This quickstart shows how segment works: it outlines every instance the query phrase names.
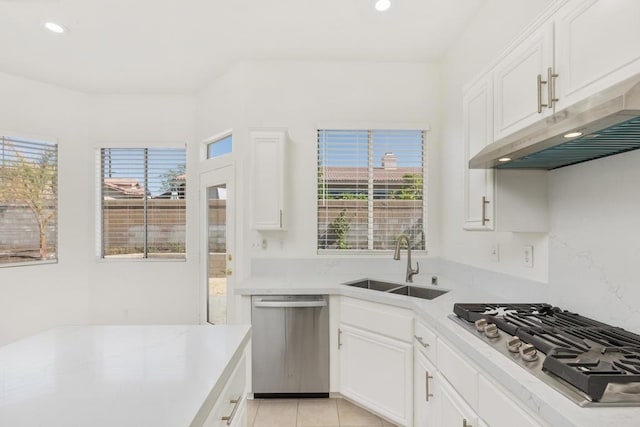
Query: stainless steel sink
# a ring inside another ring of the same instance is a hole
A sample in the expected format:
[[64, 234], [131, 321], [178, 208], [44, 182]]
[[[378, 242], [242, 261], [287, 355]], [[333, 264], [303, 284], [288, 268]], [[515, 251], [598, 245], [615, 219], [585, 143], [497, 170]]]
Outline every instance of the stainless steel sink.
[[430, 300], [435, 298], [448, 292], [447, 290], [443, 290], [416, 286], [406, 285], [369, 279], [362, 279], [356, 281], [344, 283], [344, 285], [349, 286], [402, 295]]
[[352, 282], [344, 283], [344, 285], [368, 289], [385, 292], [403, 286], [399, 284], [368, 279], [363, 279], [356, 281]]
[[408, 286], [404, 286], [390, 290], [389, 292], [396, 294], [406, 295], [419, 298], [431, 300], [448, 292], [448, 291], [407, 285]]

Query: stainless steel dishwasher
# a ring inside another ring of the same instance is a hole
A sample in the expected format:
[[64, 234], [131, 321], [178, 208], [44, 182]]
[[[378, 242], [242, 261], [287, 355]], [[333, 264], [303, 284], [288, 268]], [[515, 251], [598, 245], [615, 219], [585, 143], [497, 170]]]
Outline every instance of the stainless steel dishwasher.
[[252, 296], [252, 376], [254, 397], [259, 398], [305, 397], [329, 397], [329, 310], [327, 295], [269, 295], [269, 296]]

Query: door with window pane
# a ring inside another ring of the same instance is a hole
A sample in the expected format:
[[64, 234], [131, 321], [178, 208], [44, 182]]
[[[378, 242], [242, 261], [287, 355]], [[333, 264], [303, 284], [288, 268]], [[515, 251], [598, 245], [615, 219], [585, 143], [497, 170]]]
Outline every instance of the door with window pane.
[[228, 166], [201, 174], [201, 209], [203, 221], [203, 248], [204, 260], [203, 264], [204, 270], [205, 305], [206, 309], [205, 318], [208, 323], [217, 324], [226, 324], [232, 307], [233, 296], [231, 291], [233, 287], [233, 239], [234, 235], [232, 178], [233, 166]]

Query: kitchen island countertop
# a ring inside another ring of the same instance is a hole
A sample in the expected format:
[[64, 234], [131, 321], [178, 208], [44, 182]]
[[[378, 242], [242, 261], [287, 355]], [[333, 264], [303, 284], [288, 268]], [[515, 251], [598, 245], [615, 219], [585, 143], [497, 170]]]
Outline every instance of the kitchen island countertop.
[[95, 426], [182, 426], [197, 425], [199, 420], [203, 420], [220, 393], [235, 363], [241, 356], [250, 338], [250, 326], [176, 325], [72, 326], [55, 328], [0, 347], [0, 425], [17, 427], [46, 426]]

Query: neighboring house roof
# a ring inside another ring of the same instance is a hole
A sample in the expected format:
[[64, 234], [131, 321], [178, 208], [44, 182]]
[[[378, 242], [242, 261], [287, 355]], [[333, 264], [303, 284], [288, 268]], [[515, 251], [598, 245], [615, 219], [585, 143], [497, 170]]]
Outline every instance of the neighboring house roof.
[[133, 178], [105, 178], [103, 182], [104, 186], [108, 189], [122, 197], [131, 198], [145, 198], [145, 190], [140, 184], [138, 180]]
[[[343, 182], [364, 181], [368, 181], [368, 169], [365, 167], [331, 167], [323, 167], [324, 179], [330, 182]], [[373, 168], [373, 182], [403, 182], [403, 177], [408, 174], [417, 174], [422, 175], [422, 168], [416, 167], [401, 167], [397, 168]]]

